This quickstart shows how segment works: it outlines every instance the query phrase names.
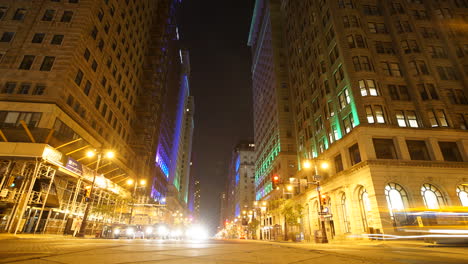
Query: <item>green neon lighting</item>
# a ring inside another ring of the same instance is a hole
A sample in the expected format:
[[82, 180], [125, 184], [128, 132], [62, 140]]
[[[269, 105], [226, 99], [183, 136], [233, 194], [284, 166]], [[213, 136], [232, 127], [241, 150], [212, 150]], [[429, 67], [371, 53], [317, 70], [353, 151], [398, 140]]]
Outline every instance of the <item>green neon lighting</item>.
[[356, 106], [353, 100], [353, 98], [351, 95], [352, 100], [350, 104], [351, 106], [351, 110], [353, 118], [354, 127], [358, 126], [360, 123], [358, 115]]

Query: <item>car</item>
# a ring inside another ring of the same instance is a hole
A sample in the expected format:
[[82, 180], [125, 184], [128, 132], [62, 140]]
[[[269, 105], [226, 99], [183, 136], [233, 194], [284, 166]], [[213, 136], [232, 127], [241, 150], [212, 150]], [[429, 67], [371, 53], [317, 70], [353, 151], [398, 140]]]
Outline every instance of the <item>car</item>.
[[141, 226], [133, 225], [127, 225], [119, 227], [118, 227], [113, 230], [114, 238], [118, 239], [124, 237], [130, 239], [140, 238], [144, 238], [145, 236]]

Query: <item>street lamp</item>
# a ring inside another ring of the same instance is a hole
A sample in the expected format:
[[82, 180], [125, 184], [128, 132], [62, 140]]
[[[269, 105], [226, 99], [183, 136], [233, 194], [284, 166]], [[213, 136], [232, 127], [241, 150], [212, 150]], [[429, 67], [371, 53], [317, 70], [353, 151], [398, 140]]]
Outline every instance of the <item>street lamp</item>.
[[[322, 221], [321, 217], [323, 213], [323, 208], [321, 190], [320, 182], [320, 178], [318, 174], [318, 159], [314, 159], [313, 163], [315, 175], [314, 176], [314, 182], [310, 182], [313, 184], [316, 184], [317, 188], [317, 193], [319, 204], [319, 210], [318, 214], [319, 220], [321, 224], [322, 238], [322, 243], [328, 243], [327, 235], [325, 225], [325, 221]], [[312, 162], [306, 159], [303, 163], [303, 168], [307, 170], [311, 169], [312, 167]], [[324, 161], [323, 160], [319, 166], [323, 169], [327, 169], [329, 166], [328, 162]]]
[[86, 154], [87, 158], [91, 158], [97, 155], [97, 161], [95, 170], [93, 172], [93, 179], [91, 187], [89, 194], [89, 199], [86, 199], [86, 206], [79, 232], [77, 236], [80, 237], [84, 237], [89, 213], [91, 207], [95, 183], [102, 157], [102, 154], [104, 154], [106, 158], [111, 159], [115, 157], [115, 153], [111, 150], [104, 150], [106, 151], [101, 150], [95, 151], [97, 150], [89, 150]]
[[142, 187], [146, 186], [146, 180], [143, 179], [138, 182], [139, 181], [135, 181], [132, 179], [128, 179], [127, 182], [128, 185], [134, 185], [134, 187], [132, 195], [132, 204], [129, 221], [129, 225], [131, 225], [133, 217], [133, 213], [135, 204], [135, 194], [138, 187]]

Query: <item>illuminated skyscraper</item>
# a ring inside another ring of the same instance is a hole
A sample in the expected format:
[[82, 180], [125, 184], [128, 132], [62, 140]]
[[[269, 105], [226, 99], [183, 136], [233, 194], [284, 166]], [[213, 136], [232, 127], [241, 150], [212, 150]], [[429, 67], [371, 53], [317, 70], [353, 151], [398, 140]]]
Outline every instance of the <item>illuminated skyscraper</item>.
[[[42, 178], [56, 188], [60, 200], [56, 209], [79, 214], [83, 204], [71, 207], [74, 199], [79, 203], [84, 186], [89, 184], [89, 169], [93, 169], [98, 161], [88, 159], [85, 154], [90, 149], [113, 149], [117, 156], [111, 161], [102, 162], [97, 172], [102, 173], [101, 184], [105, 184], [107, 192], [99, 192], [101, 198], [114, 205], [121, 202], [115, 192], [128, 195], [119, 185], [123, 185], [126, 178], [151, 180], [155, 190], [164, 196], [167, 180], [156, 173], [154, 163], [158, 142], [162, 112], [168, 88], [167, 76], [171, 71], [171, 60], [180, 60], [179, 49], [173, 57], [168, 57], [168, 48], [177, 35], [174, 19], [175, 9], [179, 1], [162, 0], [158, 1], [143, 0], [139, 1], [93, 1], [89, 0], [69, 1], [0, 1], [0, 103], [1, 155], [0, 172], [10, 171], [21, 176], [16, 183], [4, 185], [18, 178], [0, 174], [0, 190], [14, 191], [24, 184], [33, 185], [37, 177]], [[55, 179], [48, 173], [41, 176], [30, 172], [36, 163], [40, 169], [35, 172], [47, 171], [55, 173]], [[19, 153], [5, 151], [19, 144], [27, 152]], [[9, 201], [6, 209], [2, 207], [2, 216], [16, 206], [15, 201]], [[28, 206], [20, 206], [17, 211], [20, 218]], [[32, 150], [43, 150], [43, 161], [36, 158], [41, 155]], [[150, 188], [139, 188], [137, 193], [143, 195]], [[53, 154], [56, 159], [52, 165], [50, 160]], [[43, 191], [36, 184], [34, 191]], [[8, 218], [7, 229], [13, 226]], [[17, 155], [22, 156], [19, 166]], [[26, 177], [29, 181], [18, 181]], [[73, 199], [73, 192], [78, 193]]]
[[256, 155], [255, 166], [256, 200], [268, 198], [273, 189], [271, 178], [276, 174], [283, 180], [293, 177], [296, 171], [296, 153], [291, 100], [290, 96], [285, 44], [283, 40], [283, 26], [281, 21], [279, 1], [258, 0], [255, 5], [248, 43], [252, 50], [252, 75], [253, 87], [254, 131], [255, 151]]

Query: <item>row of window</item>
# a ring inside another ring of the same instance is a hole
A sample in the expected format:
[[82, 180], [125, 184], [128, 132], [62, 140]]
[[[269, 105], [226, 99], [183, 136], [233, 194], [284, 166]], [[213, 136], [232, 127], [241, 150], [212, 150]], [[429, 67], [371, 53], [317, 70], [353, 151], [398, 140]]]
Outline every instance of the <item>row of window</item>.
[[0, 111], [0, 127], [3, 128], [20, 127], [21, 125], [21, 121], [24, 121], [27, 126], [31, 128], [35, 128], [38, 124], [42, 115], [42, 113], [32, 112], [19, 112], [11, 111], [13, 112], [4, 111]]
[[[437, 90], [434, 84], [430, 83], [420, 83], [416, 84], [417, 90], [420, 96], [423, 101], [428, 100], [440, 100]], [[387, 86], [389, 94], [392, 100], [410, 101], [411, 97], [409, 93], [406, 85], [397, 85], [389, 84]], [[381, 95], [376, 85], [375, 80], [371, 79], [364, 80], [358, 80], [359, 88], [361, 92], [361, 96], [377, 96]], [[447, 96], [452, 104], [468, 104], [468, 98], [462, 89], [445, 89]]]
[[13, 94], [34, 95], [41, 95], [45, 94], [46, 86], [42, 84], [36, 84], [33, 89], [33, 85], [30, 83], [21, 83], [18, 87], [18, 83], [14, 82], [6, 82], [4, 86], [0, 90], [2, 94]]
[[[398, 126], [403, 127], [411, 127], [416, 128], [421, 126], [420, 122], [415, 110], [395, 110], [395, 115], [397, 122]], [[384, 107], [381, 105], [365, 105], [365, 109], [367, 118], [367, 122], [370, 124], [379, 123], [387, 123], [385, 116]], [[445, 111], [442, 109], [432, 109], [427, 111], [427, 116], [428, 116], [431, 127], [449, 127]]]
[[[31, 70], [33, 64], [37, 56], [33, 55], [24, 55], [18, 69], [23, 70]], [[56, 57], [54, 56], [44, 56], [42, 60], [42, 62], [39, 69], [41, 71], [51, 71], [52, 68], [54, 64]]]
[[[393, 139], [373, 138], [373, 144], [377, 159], [399, 159], [399, 155], [396, 150]], [[407, 140], [405, 141], [411, 160], [424, 160], [428, 161], [432, 160], [429, 150], [429, 144], [424, 140]], [[454, 162], [463, 162], [463, 158], [456, 142], [444, 141], [439, 141], [438, 146], [445, 161]], [[348, 148], [348, 152], [350, 156], [351, 165], [354, 165], [362, 161], [359, 146], [357, 143]], [[333, 158], [336, 173], [340, 172], [344, 170], [341, 154], [339, 154]]]
[[[130, 113], [124, 105], [123, 103], [114, 91], [113, 92], [112, 86], [108, 85], [107, 87], [108, 87], [107, 91], [108, 95], [112, 100], [115, 104], [117, 108], [121, 111], [124, 116], [126, 117], [127, 121], [130, 119]], [[79, 69], [75, 77], [75, 82], [80, 88], [84, 78], [84, 73], [80, 70]], [[92, 83], [88, 80], [87, 80], [83, 89], [84, 94], [88, 96], [90, 95], [90, 92], [92, 88]], [[129, 96], [129, 92], [127, 89], [126, 94], [126, 98], [128, 98], [129, 104], [133, 106], [134, 100], [134, 99], [132, 95]], [[100, 95], [97, 95], [96, 100], [96, 108], [99, 109], [102, 100]], [[106, 88], [107, 80], [104, 76], [101, 81], [101, 85]]]
[[[25, 8], [18, 8], [14, 13], [11, 19], [13, 20], [20, 21], [24, 20], [26, 15], [27, 11]], [[50, 9], [46, 9], [41, 19], [41, 21], [52, 21], [54, 17], [56, 14], [56, 10]], [[71, 20], [73, 16], [73, 11], [64, 11], [59, 21], [62, 22], [71, 22]], [[5, 18], [8, 11], [8, 7], [4, 6], [0, 6], [0, 20], [4, 19]], [[70, 3], [78, 3], [78, 0], [69, 0]]]

